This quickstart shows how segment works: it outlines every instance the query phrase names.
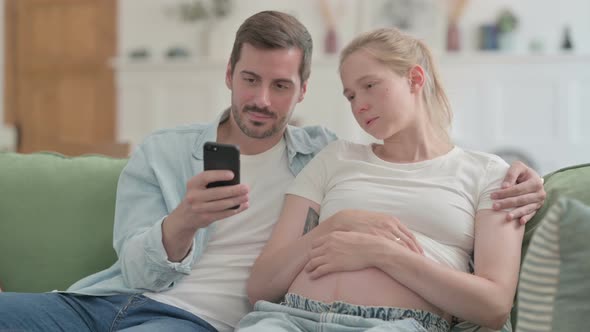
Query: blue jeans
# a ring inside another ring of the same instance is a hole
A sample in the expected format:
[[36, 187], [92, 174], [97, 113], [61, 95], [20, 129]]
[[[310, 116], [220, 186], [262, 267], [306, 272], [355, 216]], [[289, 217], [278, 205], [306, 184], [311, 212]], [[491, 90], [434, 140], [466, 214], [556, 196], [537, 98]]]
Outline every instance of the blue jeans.
[[36, 294], [22, 293], [0, 293], [0, 331], [25, 331], [29, 332], [38, 331], [125, 331], [129, 332], [150, 331], [191, 331], [204, 332], [217, 331], [211, 325], [198, 317], [184, 310], [152, 300], [142, 295], [89, 296], [60, 293], [40, 293]]
[[299, 295], [288, 293], [281, 304], [276, 304], [264, 301], [258, 301], [255, 305], [254, 311], [246, 315], [239, 323], [237, 330], [241, 332], [309, 332], [313, 331], [334, 332], [368, 332], [389, 332], [393, 331], [400, 332], [446, 332], [450, 330], [449, 323], [437, 315], [426, 311], [388, 307], [366, 306], [355, 305], [343, 302], [324, 303], [303, 297]]

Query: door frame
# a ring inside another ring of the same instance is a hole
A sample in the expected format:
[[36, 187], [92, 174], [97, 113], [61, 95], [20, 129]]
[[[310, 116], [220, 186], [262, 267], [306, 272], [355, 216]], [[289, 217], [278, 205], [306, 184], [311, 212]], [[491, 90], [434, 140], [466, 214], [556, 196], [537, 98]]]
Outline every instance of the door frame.
[[16, 112], [17, 106], [17, 87], [15, 73], [18, 63], [14, 52], [17, 48], [16, 24], [17, 20], [16, 0], [4, 0], [4, 87], [4, 103], [3, 122], [6, 124], [17, 125], [17, 116]]

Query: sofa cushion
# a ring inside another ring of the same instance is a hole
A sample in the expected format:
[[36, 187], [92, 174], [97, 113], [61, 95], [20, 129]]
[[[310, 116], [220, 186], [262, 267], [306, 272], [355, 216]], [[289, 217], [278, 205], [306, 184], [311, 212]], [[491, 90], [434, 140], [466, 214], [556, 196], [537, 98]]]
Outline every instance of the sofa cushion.
[[110, 266], [116, 258], [112, 245], [112, 236], [116, 188], [119, 175], [127, 160], [98, 156], [67, 157], [50, 153], [36, 153], [28, 155], [13, 153], [0, 153], [0, 186], [1, 190], [0, 209], [0, 278], [4, 284], [4, 291], [37, 292], [66, 289], [72, 283], [85, 276]]
[[[544, 177], [544, 188], [547, 193], [547, 201], [551, 200], [551, 197], [558, 194], [564, 197], [568, 197], [579, 201], [586, 205], [590, 205], [590, 164], [582, 164], [564, 168], [548, 174]], [[523, 254], [525, 253], [532, 236], [538, 226], [540, 221], [544, 218], [549, 208], [549, 204], [545, 204], [526, 225], [526, 229], [523, 241]]]
[[[549, 202], [554, 196], [559, 195], [579, 200], [586, 205], [590, 205], [590, 169], [590, 164], [582, 164], [560, 169], [544, 176], [544, 188], [547, 193], [547, 197], [546, 201]], [[522, 248], [522, 254], [521, 265], [527, 251], [529, 243], [538, 226], [540, 221], [544, 218], [550, 205], [546, 203], [539, 210], [535, 215], [526, 225]], [[512, 326], [518, 329], [516, 323], [518, 315], [516, 304], [511, 312]]]
[[561, 331], [581, 331], [587, 328], [587, 315], [590, 311], [590, 284], [587, 279], [590, 274], [590, 241], [590, 207], [571, 199], [554, 195], [547, 203], [548, 207], [545, 214], [532, 238], [522, 266], [519, 286], [518, 305], [518, 319], [517, 323], [518, 331], [526, 332]]

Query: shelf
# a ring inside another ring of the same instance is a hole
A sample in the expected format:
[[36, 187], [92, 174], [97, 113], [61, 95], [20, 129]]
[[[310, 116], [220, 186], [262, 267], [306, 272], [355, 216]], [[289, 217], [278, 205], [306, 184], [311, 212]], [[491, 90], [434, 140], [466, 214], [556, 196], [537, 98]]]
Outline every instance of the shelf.
[[143, 59], [113, 58], [110, 64], [113, 68], [118, 71], [132, 72], [155, 71], [175, 71], [196, 70], [194, 69], [202, 70], [224, 68], [228, 62], [224, 60], [201, 57], [186, 57], [188, 58], [166, 59], [162, 58], [158, 59]]
[[552, 63], [590, 63], [590, 55], [586, 54], [563, 53], [547, 54], [519, 54], [503, 53], [490, 51], [486, 52], [447, 53], [439, 57], [439, 62], [442, 64], [455, 64], [459, 63], [470, 64], [527, 64]]
[[[467, 52], [465, 53], [447, 53], [437, 56], [438, 61], [441, 65], [472, 64], [575, 64], [590, 64], [590, 55], [586, 54], [581, 55], [577, 54], [515, 54], [492, 52]], [[115, 58], [111, 61], [111, 65], [118, 71], [130, 72], [159, 71], [165, 72], [174, 71], [219, 70], [227, 65], [227, 60], [202, 57], [186, 57], [188, 58], [168, 59], [163, 58], [155, 59], [140, 59], [136, 60], [127, 58]], [[314, 59], [312, 64], [313, 68], [320, 68], [327, 67], [337, 69], [339, 59], [337, 55], [332, 56], [319, 56]]]

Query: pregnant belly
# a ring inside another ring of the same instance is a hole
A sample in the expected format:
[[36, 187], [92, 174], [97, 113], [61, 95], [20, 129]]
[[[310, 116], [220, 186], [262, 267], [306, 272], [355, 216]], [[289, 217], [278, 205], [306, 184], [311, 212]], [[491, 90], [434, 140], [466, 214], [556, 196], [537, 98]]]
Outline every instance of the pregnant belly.
[[313, 281], [304, 269], [296, 278], [289, 289], [289, 292], [315, 300], [328, 303], [338, 301], [359, 305], [370, 306], [384, 306], [425, 310], [436, 314], [450, 321], [450, 315], [446, 315], [443, 311], [433, 305], [414, 292], [390, 277], [378, 268], [370, 268], [359, 271], [332, 273]]

